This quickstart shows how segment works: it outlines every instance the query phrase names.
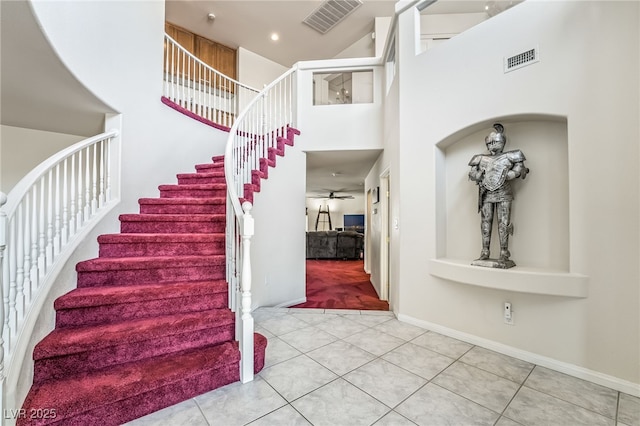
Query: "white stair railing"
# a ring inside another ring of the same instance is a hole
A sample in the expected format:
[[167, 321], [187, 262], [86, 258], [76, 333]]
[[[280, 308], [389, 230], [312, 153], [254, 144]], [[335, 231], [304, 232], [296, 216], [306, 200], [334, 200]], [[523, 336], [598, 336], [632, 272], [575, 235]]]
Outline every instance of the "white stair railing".
[[228, 77], [206, 64], [189, 52], [168, 35], [165, 34], [164, 49], [164, 73], [163, 96], [175, 104], [195, 115], [229, 129], [233, 124], [239, 112], [256, 96], [259, 91]]
[[225, 152], [225, 174], [227, 185], [227, 278], [229, 285], [229, 305], [236, 313], [236, 338], [239, 342], [242, 357], [240, 369], [242, 384], [253, 380], [254, 372], [254, 330], [251, 312], [251, 279], [250, 240], [254, 232], [254, 221], [250, 213], [253, 198], [252, 179], [260, 179], [257, 172], [263, 167], [269, 155], [269, 148], [277, 148], [279, 138], [287, 138], [289, 129], [295, 128], [295, 95], [297, 68], [294, 67], [275, 80], [256, 96], [240, 114], [230, 130]]
[[119, 162], [118, 131], [113, 130], [79, 142], [61, 151], [40, 164], [22, 179], [7, 195], [0, 193], [0, 294], [2, 301], [0, 308], [0, 319], [2, 326], [0, 341], [0, 369], [2, 384], [2, 402], [5, 409], [7, 391], [14, 390], [20, 363], [25, 355], [28, 342], [40, 310], [49, 290], [55, 270], [59, 270], [67, 258], [76, 238], [89, 224], [97, 216], [108, 210], [117, 195]]

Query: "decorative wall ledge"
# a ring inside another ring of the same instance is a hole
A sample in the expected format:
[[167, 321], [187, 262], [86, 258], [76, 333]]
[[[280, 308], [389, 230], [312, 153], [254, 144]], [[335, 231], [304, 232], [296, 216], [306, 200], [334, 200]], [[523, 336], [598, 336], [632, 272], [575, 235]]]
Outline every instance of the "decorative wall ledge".
[[431, 275], [460, 283], [501, 290], [543, 295], [583, 298], [588, 297], [588, 276], [573, 273], [518, 266], [506, 270], [471, 266], [470, 261], [446, 258], [429, 260], [429, 271]]

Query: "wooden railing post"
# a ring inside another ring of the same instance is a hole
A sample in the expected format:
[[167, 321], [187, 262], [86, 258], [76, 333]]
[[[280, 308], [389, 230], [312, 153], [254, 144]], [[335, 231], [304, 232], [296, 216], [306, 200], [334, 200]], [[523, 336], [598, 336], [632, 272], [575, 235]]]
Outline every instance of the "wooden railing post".
[[251, 238], [254, 234], [254, 220], [250, 213], [252, 206], [250, 202], [246, 201], [241, 205], [244, 213], [241, 224], [242, 254], [241, 293], [241, 336], [240, 340], [241, 360], [240, 374], [242, 383], [246, 383], [253, 380], [254, 372], [254, 322], [251, 312], [251, 283], [252, 285], [250, 250], [250, 242]]

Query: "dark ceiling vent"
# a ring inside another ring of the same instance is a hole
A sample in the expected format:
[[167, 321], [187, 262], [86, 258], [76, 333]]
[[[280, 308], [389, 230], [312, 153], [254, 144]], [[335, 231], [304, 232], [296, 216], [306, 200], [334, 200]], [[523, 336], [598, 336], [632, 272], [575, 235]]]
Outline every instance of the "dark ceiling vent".
[[361, 0], [326, 0], [308, 16], [302, 21], [323, 35], [340, 22], [356, 9], [363, 4]]
[[509, 72], [537, 62], [539, 61], [539, 53], [537, 47], [509, 57], [504, 57], [504, 73]]

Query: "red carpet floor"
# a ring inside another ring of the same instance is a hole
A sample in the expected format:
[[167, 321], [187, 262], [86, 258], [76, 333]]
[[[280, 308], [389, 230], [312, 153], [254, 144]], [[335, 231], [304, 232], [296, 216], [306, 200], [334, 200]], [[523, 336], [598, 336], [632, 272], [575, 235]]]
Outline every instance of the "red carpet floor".
[[343, 309], [376, 310], [389, 310], [388, 303], [379, 299], [370, 281], [369, 275], [364, 272], [364, 262], [360, 260], [306, 260], [306, 302], [292, 307], [301, 308], [320, 308]]

